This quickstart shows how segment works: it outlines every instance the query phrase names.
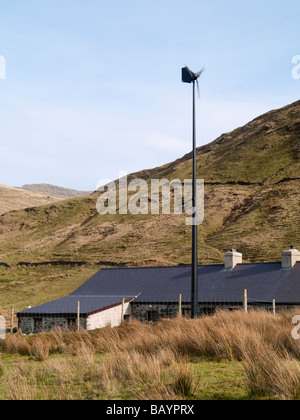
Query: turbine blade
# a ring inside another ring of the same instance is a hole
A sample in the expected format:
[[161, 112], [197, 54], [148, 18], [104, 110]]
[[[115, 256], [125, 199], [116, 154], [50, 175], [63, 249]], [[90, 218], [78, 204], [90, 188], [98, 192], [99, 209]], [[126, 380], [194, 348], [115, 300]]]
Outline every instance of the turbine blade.
[[204, 67], [200, 72], [196, 73], [197, 78], [199, 78], [205, 70]]
[[200, 100], [200, 92], [199, 81], [197, 77], [196, 83], [197, 81], [197, 85], [198, 97]]

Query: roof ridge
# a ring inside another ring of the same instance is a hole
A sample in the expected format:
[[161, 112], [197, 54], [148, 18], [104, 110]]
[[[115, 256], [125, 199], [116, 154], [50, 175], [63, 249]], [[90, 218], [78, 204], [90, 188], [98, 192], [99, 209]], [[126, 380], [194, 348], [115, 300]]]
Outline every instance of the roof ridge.
[[248, 263], [244, 262], [245, 263], [239, 263], [237, 264], [238, 266], [243, 265], [260, 265], [275, 264], [273, 265], [277, 264], [281, 264], [281, 262], [277, 261], [279, 262], [275, 262], [269, 261], [271, 262], [252, 262]]
[[[171, 266], [165, 266], [133, 267], [121, 267], [103, 268], [98, 271], [107, 271], [128, 270], [139, 270], [168, 269], [189, 268], [191, 268], [191, 264], [179, 264], [181, 265]], [[237, 264], [237, 266], [246, 265], [254, 265], [281, 264], [280, 260], [277, 262], [271, 261], [269, 262], [245, 262]], [[213, 267], [222, 267], [225, 265], [221, 263], [217, 264], [203, 264], [199, 265], [198, 263], [198, 268]]]
[[[187, 264], [187, 265], [165, 266], [141, 267], [122, 267], [118, 268], [114, 267], [115, 268], [105, 268], [98, 270], [101, 271], [107, 271], [126, 270], [135, 270], [139, 269], [143, 270], [154, 269], [170, 269], [187, 268], [191, 268], [191, 264]], [[198, 265], [198, 268], [207, 267], [216, 267], [225, 265], [220, 263], [218, 264], [212, 264], [202, 265]]]

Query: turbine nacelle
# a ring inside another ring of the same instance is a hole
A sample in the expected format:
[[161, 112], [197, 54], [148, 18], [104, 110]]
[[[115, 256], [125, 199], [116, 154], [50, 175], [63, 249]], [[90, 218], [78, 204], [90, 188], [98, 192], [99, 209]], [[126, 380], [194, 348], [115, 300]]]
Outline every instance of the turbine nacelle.
[[182, 67], [182, 82], [185, 83], [191, 83], [197, 81], [199, 77], [200, 77], [204, 70], [204, 69], [197, 73], [192, 72], [188, 67], [184, 67], [183, 69]]

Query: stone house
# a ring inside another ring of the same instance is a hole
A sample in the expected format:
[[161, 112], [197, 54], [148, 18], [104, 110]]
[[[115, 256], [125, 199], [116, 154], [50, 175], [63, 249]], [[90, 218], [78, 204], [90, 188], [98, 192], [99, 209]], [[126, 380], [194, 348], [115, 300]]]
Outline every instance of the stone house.
[[[186, 316], [190, 315], [191, 287], [191, 266], [175, 266], [169, 267], [102, 269], [69, 296], [17, 313], [20, 328], [25, 335], [42, 331], [48, 331], [56, 327], [71, 329], [76, 327], [79, 313], [81, 327], [87, 330], [92, 330], [109, 326], [113, 327], [119, 326], [122, 320], [132, 317], [142, 321], [155, 322], [163, 318], [171, 318], [177, 316], [180, 308], [182, 314]], [[272, 309], [274, 299], [278, 309], [283, 308], [300, 307], [300, 252], [293, 248], [282, 253], [282, 263], [243, 263], [242, 254], [232, 250], [225, 254], [225, 264], [198, 266], [198, 289], [199, 315], [213, 313], [218, 309], [234, 310], [243, 307], [244, 290], [247, 290], [249, 307], [258, 307]]]

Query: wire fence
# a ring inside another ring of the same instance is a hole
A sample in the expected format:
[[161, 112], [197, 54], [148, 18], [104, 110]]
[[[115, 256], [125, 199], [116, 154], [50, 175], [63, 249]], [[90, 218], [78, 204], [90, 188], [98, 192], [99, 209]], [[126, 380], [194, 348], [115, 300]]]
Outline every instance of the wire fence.
[[[58, 328], [69, 331], [92, 330], [108, 327], [117, 327], [124, 321], [134, 319], [144, 322], [155, 323], [167, 318], [186, 317], [191, 317], [191, 307], [190, 296], [182, 294], [168, 294], [158, 297], [140, 295], [134, 298], [120, 297], [116, 299], [117, 303], [109, 306], [93, 307], [93, 310], [88, 310], [85, 302], [78, 297], [67, 310], [64, 304], [55, 304], [55, 312], [48, 311], [43, 313], [42, 307], [32, 308], [19, 312], [14, 308], [0, 310], [0, 314], [5, 320], [6, 331], [12, 333], [19, 330], [25, 334], [33, 334], [50, 331]], [[209, 316], [214, 316], [218, 310], [233, 311], [240, 310], [247, 312], [254, 310], [262, 310], [276, 314], [283, 310], [294, 309], [295, 306], [277, 304], [275, 300], [265, 301], [259, 300], [249, 294], [244, 289], [243, 293], [207, 296], [203, 299], [199, 298], [198, 305], [198, 317]]]
[[[175, 296], [165, 295], [167, 296], [161, 296], [159, 300], [148, 297], [141, 296], [136, 300], [132, 302], [131, 312], [131, 316], [142, 321], [156, 322], [165, 318], [173, 318], [178, 316], [191, 317], [191, 307], [190, 296], [180, 294]], [[246, 291], [241, 294], [219, 295], [207, 296], [203, 299], [198, 299], [198, 317], [213, 315], [220, 310], [230, 311], [241, 310], [246, 312], [257, 309], [268, 311], [276, 314], [276, 304], [275, 300], [269, 301], [260, 301], [254, 298], [248, 297]]]

